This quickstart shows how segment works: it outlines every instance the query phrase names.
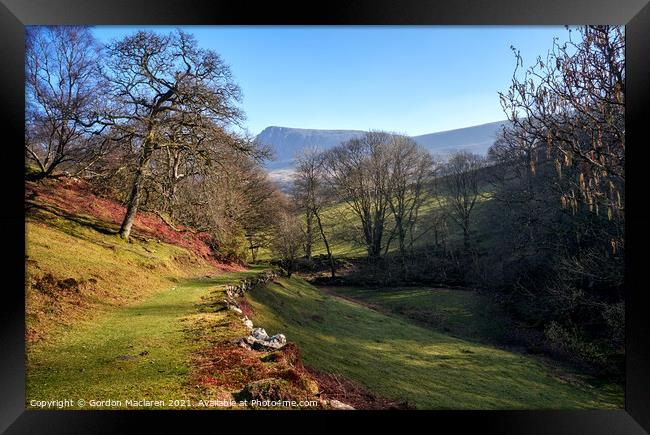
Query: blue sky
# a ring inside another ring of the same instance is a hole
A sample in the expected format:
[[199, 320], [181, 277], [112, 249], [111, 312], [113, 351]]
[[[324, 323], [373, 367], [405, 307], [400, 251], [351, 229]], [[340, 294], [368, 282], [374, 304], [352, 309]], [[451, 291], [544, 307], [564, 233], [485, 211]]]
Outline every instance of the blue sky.
[[[568, 33], [564, 27], [552, 26], [519, 27], [469, 26], [286, 27], [264, 26], [183, 26], [185, 30], [194, 34], [202, 47], [216, 50], [231, 67], [235, 79], [243, 91], [242, 109], [246, 112], [246, 127], [252, 135], [269, 126], [328, 129], [381, 129], [415, 135], [470, 126], [504, 119], [497, 92], [508, 88], [515, 64], [511, 44], [521, 50], [525, 65], [532, 64], [537, 56], [546, 54], [555, 35], [565, 39]], [[99, 26], [92, 30], [100, 41], [106, 42], [144, 28], [162, 32], [172, 31], [174, 27]]]

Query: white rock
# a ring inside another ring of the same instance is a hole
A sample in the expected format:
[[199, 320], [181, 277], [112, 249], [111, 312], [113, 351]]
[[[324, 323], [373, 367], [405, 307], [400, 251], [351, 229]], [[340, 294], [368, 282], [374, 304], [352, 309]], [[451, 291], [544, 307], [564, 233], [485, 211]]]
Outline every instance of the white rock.
[[252, 331], [250, 336], [245, 339], [250, 345], [257, 344], [266, 347], [277, 349], [283, 348], [286, 344], [286, 337], [282, 334], [277, 334], [270, 337], [263, 328], [254, 328]]
[[251, 334], [252, 337], [258, 340], [262, 340], [264, 341], [269, 339], [269, 337], [265, 330], [262, 328], [254, 328]]
[[273, 347], [277, 346], [278, 348], [283, 346], [286, 345], [286, 338], [284, 334], [276, 334], [268, 339], [267, 342], [273, 345]]
[[341, 402], [337, 400], [332, 399], [331, 401], [330, 399], [330, 405], [333, 409], [344, 410], [355, 410], [355, 408], [347, 404]]

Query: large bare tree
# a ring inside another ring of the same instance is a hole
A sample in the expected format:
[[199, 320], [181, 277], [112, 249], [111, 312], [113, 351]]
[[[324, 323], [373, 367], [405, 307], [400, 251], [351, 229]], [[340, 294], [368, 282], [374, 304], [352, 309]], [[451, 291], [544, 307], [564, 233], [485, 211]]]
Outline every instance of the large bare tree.
[[[492, 210], [490, 229], [496, 232], [492, 250], [504, 260], [495, 257], [488, 262], [497, 279], [512, 298], [512, 305], [527, 305], [527, 317], [546, 327], [547, 340], [557, 343], [571, 331], [578, 339], [570, 348], [572, 353], [597, 363], [603, 350], [619, 352], [623, 349], [622, 333], [624, 280], [625, 144], [624, 132], [625, 87], [624, 28], [615, 26], [588, 26], [570, 30], [568, 41], [554, 40], [547, 56], [537, 58], [529, 68], [524, 69], [522, 57], [515, 51], [516, 65], [510, 88], [501, 94], [502, 104], [511, 122], [489, 152], [494, 165], [490, 173], [497, 182], [488, 208]], [[595, 352], [585, 352], [584, 339], [592, 346], [590, 338], [596, 329], [606, 345]]]
[[37, 165], [36, 178], [51, 177], [60, 168], [72, 168], [76, 173], [86, 168], [107, 151], [108, 141], [100, 135], [105, 126], [99, 124], [105, 88], [100, 73], [101, 50], [88, 28], [80, 26], [29, 26], [26, 30], [25, 82], [26, 98], [26, 139], [25, 144], [26, 158]]
[[278, 258], [282, 267], [286, 272], [288, 277], [290, 278], [295, 269], [301, 246], [303, 243], [303, 235], [298, 220], [295, 215], [290, 212], [285, 210], [280, 214], [279, 219], [275, 226], [274, 234], [271, 243], [271, 247], [273, 252]]
[[482, 156], [464, 151], [460, 151], [452, 155], [449, 160], [441, 169], [439, 182], [444, 195], [441, 199], [442, 204], [451, 220], [462, 230], [464, 249], [469, 251], [473, 212], [477, 201], [481, 195], [480, 175], [480, 169], [485, 166], [485, 160]]
[[421, 207], [427, 197], [427, 188], [433, 174], [433, 157], [412, 139], [402, 135], [393, 135], [388, 150], [389, 179], [386, 193], [390, 211], [394, 221], [403, 272], [406, 277], [407, 271], [407, 250], [412, 247], [416, 237], [414, 233], [418, 220]]
[[108, 60], [107, 79], [111, 85], [112, 104], [109, 111], [112, 129], [121, 135], [121, 139], [130, 141], [137, 155], [131, 189], [127, 201], [127, 210], [120, 229], [120, 235], [128, 240], [138, 207], [152, 157], [159, 150], [170, 148], [175, 151], [190, 144], [219, 142], [226, 128], [242, 119], [242, 115], [236, 104], [240, 98], [240, 89], [234, 82], [229, 68], [216, 52], [199, 48], [193, 36], [180, 30], [164, 36], [151, 32], [141, 31], [108, 45]]
[[[594, 213], [605, 213], [610, 220], [622, 220], [624, 215], [625, 147], [625, 125], [624, 120], [625, 98], [625, 46], [624, 29], [620, 26], [586, 26], [578, 29], [578, 35], [565, 42], [554, 41], [553, 46], [545, 58], [540, 57], [532, 67], [522, 71], [523, 61], [516, 51], [517, 64], [510, 89], [500, 95], [502, 104], [513, 125], [504, 132], [508, 141], [530, 147], [540, 146], [546, 148], [547, 154], [554, 159], [557, 173], [561, 178], [567, 168], [575, 168], [570, 173], [570, 186], [562, 195], [562, 203], [575, 212], [581, 203]], [[614, 248], [621, 248], [622, 242], [620, 238], [614, 242]]]
[[311, 148], [305, 150], [297, 156], [295, 163], [295, 173], [293, 179], [293, 195], [299, 210], [304, 214], [306, 225], [305, 238], [306, 254], [309, 259], [314, 238], [313, 234], [314, 220], [326, 249], [332, 278], [336, 276], [336, 267], [329, 239], [326, 233], [322, 216], [323, 209], [329, 202], [331, 196], [325, 180], [324, 155], [318, 148]]
[[389, 133], [377, 131], [365, 133], [362, 137], [352, 139], [333, 148], [326, 153], [324, 163], [324, 168], [327, 174], [327, 179], [339, 198], [348, 205], [361, 224], [360, 231], [369, 259], [374, 261], [380, 258], [384, 237], [387, 214], [389, 206], [386, 193], [389, 185], [389, 145], [392, 139]]

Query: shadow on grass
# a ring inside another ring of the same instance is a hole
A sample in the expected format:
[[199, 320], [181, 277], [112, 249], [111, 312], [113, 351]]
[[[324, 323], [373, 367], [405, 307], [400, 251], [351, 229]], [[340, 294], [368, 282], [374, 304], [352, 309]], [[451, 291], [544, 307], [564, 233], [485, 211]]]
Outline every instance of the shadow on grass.
[[[79, 215], [73, 214], [55, 206], [42, 204], [31, 201], [26, 201], [26, 215], [36, 220], [50, 224], [53, 223], [48, 218], [46, 212], [70, 221], [77, 223], [78, 225], [93, 229], [101, 233], [109, 235], [116, 235], [120, 228], [116, 225], [107, 223], [98, 219], [83, 215]], [[76, 233], [70, 235], [79, 236]]]
[[[296, 341], [304, 352], [305, 360], [323, 370], [342, 373], [389, 397], [407, 399], [427, 408], [468, 408], [472, 409], [517, 408], [591, 408], [616, 406], [620, 399], [619, 395], [584, 383], [559, 367], [548, 367], [539, 360], [482, 344], [473, 343], [415, 325], [403, 319], [382, 314], [348, 300], [332, 297], [323, 303], [317, 303], [318, 291], [298, 281], [283, 280], [285, 285], [273, 284], [251, 293], [256, 309], [264, 318], [254, 317], [255, 322], [266, 328], [280, 329], [291, 340]], [[320, 321], [313, 320], [313, 314], [318, 314]]]
[[[51, 205], [42, 204], [27, 200], [26, 203], [26, 218], [52, 226], [71, 236], [102, 245], [111, 249], [115, 249], [113, 245], [104, 243], [92, 237], [80, 230], [82, 228], [86, 228], [108, 236], [118, 236], [120, 225], [109, 223], [105, 221], [82, 214], [73, 214], [61, 208]], [[148, 241], [146, 237], [155, 237], [148, 234], [139, 232], [132, 230], [130, 237], [135, 240]], [[52, 219], [51, 215], [56, 216], [62, 220]]]

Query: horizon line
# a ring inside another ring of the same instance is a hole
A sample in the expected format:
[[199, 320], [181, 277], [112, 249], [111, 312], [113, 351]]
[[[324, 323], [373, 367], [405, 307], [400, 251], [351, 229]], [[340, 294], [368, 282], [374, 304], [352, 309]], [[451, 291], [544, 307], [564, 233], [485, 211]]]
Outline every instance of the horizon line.
[[[350, 129], [328, 128], [317, 128], [297, 127], [293, 127], [277, 125], [269, 125], [261, 130], [261, 131], [254, 136], [260, 135], [264, 131], [270, 128], [279, 128], [295, 130], [312, 131], [348, 132], [354, 132], [363, 133], [371, 131], [376, 131], [379, 129]], [[478, 124], [469, 125], [464, 127], [454, 128], [435, 131], [428, 133], [413, 135], [398, 131], [397, 130], [393, 131], [383, 130], [392, 133], [404, 134], [409, 137], [416, 137], [425, 136], [470, 128], [483, 126], [491, 124], [510, 121], [507, 119], [500, 119], [502, 120], [491, 121]]]

